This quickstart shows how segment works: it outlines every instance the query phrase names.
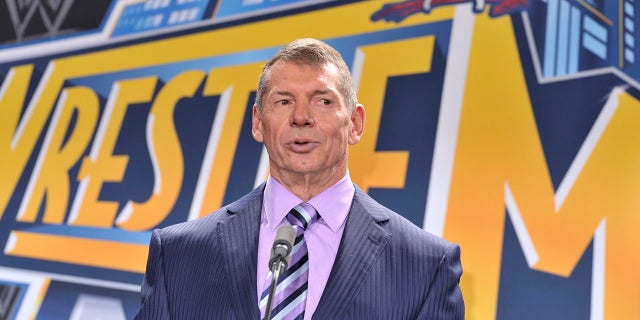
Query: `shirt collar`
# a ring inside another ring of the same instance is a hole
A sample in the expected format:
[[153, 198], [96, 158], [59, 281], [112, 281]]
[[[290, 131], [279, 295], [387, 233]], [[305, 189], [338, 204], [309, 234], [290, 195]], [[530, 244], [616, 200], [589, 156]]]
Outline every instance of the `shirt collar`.
[[[337, 232], [343, 225], [349, 212], [355, 191], [355, 189], [348, 172], [345, 176], [335, 184], [325, 190], [311, 199], [307, 203], [315, 208], [321, 218], [329, 227], [333, 232]], [[274, 231], [283, 221], [290, 210], [303, 201], [287, 189], [270, 175], [267, 180], [264, 192], [264, 211], [267, 224], [270, 229]]]

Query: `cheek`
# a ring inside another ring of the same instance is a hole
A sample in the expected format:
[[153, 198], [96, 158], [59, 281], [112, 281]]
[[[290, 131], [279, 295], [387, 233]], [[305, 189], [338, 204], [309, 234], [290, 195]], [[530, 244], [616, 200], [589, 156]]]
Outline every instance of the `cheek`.
[[330, 149], [329, 152], [333, 154], [343, 154], [348, 147], [350, 143], [351, 139], [349, 132], [344, 129], [346, 128], [336, 129], [333, 134], [329, 139], [330, 141], [328, 148]]
[[273, 125], [269, 125], [269, 123], [267, 122], [263, 122], [262, 125], [261, 129], [262, 139], [264, 143], [273, 142], [271, 143], [276, 143], [276, 142], [279, 138], [280, 134], [282, 131], [282, 129], [278, 127]]

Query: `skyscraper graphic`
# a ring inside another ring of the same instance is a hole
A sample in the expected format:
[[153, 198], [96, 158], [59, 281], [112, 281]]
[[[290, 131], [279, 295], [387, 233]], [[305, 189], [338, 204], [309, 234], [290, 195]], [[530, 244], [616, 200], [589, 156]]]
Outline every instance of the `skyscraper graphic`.
[[536, 39], [543, 39], [537, 43], [544, 43], [540, 46], [542, 63], [542, 73], [545, 78], [551, 78], [569, 75], [584, 71], [610, 67], [615, 67], [636, 80], [640, 80], [640, 53], [636, 44], [640, 39], [638, 30], [639, 26], [639, 0], [540, 0], [533, 4], [529, 11], [532, 18], [532, 25], [545, 25], [544, 32], [539, 32], [535, 35]]
[[623, 3], [623, 12], [622, 16], [624, 17], [623, 37], [624, 39], [624, 60], [628, 63], [632, 64], [636, 63], [636, 58], [638, 50], [635, 47], [636, 40], [638, 39], [637, 32], [638, 21], [637, 14], [639, 14], [638, 10], [638, 6], [637, 2], [634, 6], [634, 0], [625, 0]]

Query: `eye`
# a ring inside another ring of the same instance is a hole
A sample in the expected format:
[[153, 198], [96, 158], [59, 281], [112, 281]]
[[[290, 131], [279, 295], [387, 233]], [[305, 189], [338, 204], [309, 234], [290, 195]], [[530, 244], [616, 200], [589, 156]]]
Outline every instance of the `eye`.
[[325, 98], [321, 98], [320, 100], [319, 98], [319, 103], [322, 105], [331, 105], [331, 100]]
[[291, 102], [290, 101], [286, 99], [284, 99], [276, 101], [276, 105], [280, 105], [283, 106], [291, 104]]

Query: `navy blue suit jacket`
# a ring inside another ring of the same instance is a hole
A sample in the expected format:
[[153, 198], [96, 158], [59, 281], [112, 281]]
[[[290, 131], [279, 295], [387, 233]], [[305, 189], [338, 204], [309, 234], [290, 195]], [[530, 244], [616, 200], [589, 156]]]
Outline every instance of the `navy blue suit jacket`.
[[[357, 186], [355, 195], [335, 262], [313, 319], [464, 319], [464, 302], [458, 285], [462, 271], [459, 247], [426, 232], [399, 215], [376, 202]], [[239, 200], [205, 217], [154, 231], [151, 240], [146, 272], [141, 290], [142, 304], [136, 319], [259, 319], [256, 279], [258, 239], [264, 184]]]

